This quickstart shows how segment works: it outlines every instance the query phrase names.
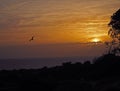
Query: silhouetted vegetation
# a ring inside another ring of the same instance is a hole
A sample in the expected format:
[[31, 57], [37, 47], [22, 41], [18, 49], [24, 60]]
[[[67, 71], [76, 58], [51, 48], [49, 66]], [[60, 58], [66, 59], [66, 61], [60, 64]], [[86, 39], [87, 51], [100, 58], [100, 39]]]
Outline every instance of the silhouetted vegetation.
[[83, 63], [70, 63], [72, 62], [63, 63], [62, 66], [51, 67], [51, 68], [44, 67], [40, 69], [25, 69], [6, 71], [8, 70], [1, 70], [0, 73], [0, 91], [20, 91], [24, 90], [47, 91], [120, 91], [120, 57], [112, 54], [107, 54], [109, 55], [105, 55], [97, 59], [92, 63], [91, 63], [88, 61], [87, 61]]
[[105, 43], [109, 46], [109, 50], [108, 53], [111, 54], [111, 53], [114, 54], [120, 54], [120, 9], [118, 10], [111, 16], [111, 20], [108, 25], [109, 25], [110, 28], [108, 32], [108, 36], [109, 34], [112, 39], [113, 40], [109, 43]]

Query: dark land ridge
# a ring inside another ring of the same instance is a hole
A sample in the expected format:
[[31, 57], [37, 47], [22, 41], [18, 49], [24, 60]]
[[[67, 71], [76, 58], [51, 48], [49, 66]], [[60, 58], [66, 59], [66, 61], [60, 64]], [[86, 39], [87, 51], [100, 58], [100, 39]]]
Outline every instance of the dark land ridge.
[[112, 54], [108, 54], [107, 55], [103, 55], [103, 56], [98, 58], [92, 63], [91, 63], [88, 61], [87, 61], [83, 63], [70, 63], [72, 62], [63, 63], [62, 66], [58, 66], [47, 68], [49, 67], [45, 67], [38, 69], [29, 69], [11, 70], [1, 70], [0, 73], [0, 91], [42, 91], [120, 91], [120, 57]]

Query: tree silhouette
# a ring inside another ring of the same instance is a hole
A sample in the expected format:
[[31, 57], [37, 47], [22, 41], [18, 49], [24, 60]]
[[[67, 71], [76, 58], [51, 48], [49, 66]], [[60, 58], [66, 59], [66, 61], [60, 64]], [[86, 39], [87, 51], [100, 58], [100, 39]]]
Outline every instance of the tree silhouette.
[[108, 25], [109, 25], [110, 28], [108, 32], [108, 35], [113, 39], [111, 44], [110, 47], [115, 45], [118, 44], [118, 46], [113, 49], [110, 48], [109, 52], [110, 51], [112, 50], [112, 53], [117, 54], [115, 53], [120, 53], [120, 9], [118, 10], [111, 16], [111, 20]]
[[118, 38], [116, 39], [120, 40], [120, 9], [114, 13], [111, 17], [111, 20], [108, 25], [110, 26], [110, 29], [108, 33], [112, 38]]

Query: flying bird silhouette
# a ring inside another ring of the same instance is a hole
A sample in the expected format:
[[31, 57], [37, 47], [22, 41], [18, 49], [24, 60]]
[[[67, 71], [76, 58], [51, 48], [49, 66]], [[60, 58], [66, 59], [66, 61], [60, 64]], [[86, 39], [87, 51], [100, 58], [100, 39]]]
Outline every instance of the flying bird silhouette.
[[34, 36], [31, 36], [33, 37], [29, 40], [30, 42], [34, 40]]

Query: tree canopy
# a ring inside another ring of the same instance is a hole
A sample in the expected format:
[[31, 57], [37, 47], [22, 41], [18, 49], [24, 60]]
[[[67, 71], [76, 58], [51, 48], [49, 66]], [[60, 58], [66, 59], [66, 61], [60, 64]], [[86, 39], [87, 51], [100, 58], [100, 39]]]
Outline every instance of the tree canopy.
[[[111, 17], [111, 19], [108, 25], [110, 28], [108, 32], [108, 34], [112, 39], [112, 40], [109, 44], [109, 52], [107, 53], [112, 54], [110, 53], [116, 54], [120, 54], [120, 9], [119, 9], [114, 13], [113, 14]], [[116, 46], [117, 44], [117, 48]], [[114, 46], [115, 46], [115, 47], [114, 48]]]
[[109, 35], [114, 39], [115, 38], [119, 40], [120, 42], [120, 9], [114, 13], [111, 17], [111, 20], [108, 25], [110, 26], [110, 28], [108, 32]]

